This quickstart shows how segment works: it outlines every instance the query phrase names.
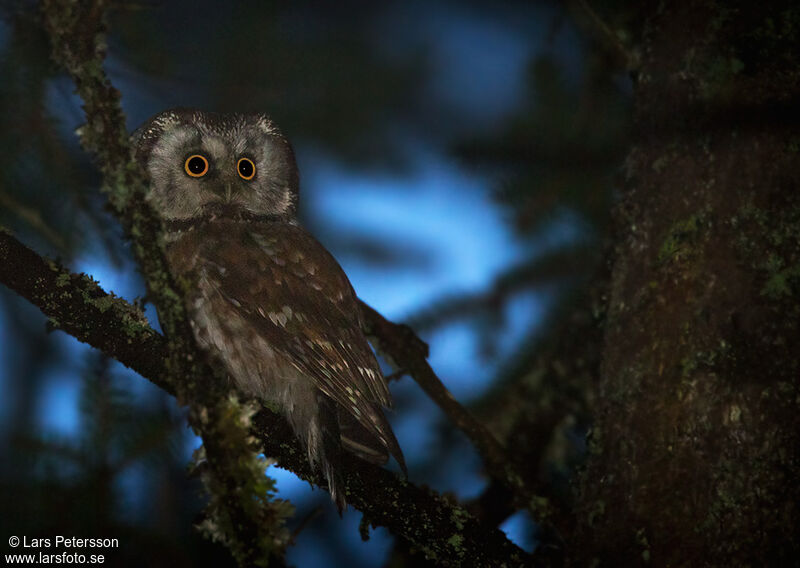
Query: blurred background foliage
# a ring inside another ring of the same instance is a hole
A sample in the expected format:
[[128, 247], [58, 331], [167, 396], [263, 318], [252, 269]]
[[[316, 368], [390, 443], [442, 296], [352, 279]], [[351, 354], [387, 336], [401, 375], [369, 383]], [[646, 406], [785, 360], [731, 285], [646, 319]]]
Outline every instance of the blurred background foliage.
[[[392, 319], [409, 322], [431, 346], [431, 362], [445, 383], [511, 447], [547, 497], [569, 501], [569, 478], [582, 457], [598, 354], [600, 306], [616, 174], [626, 152], [631, 88], [603, 29], [617, 29], [620, 10], [593, 11], [585, 2], [255, 2], [165, 2], [149, 0], [116, 3], [111, 11], [107, 71], [121, 93], [131, 130], [164, 107], [191, 106], [223, 111], [268, 111], [294, 142], [302, 175], [301, 219], [339, 259], [361, 297]], [[118, 537], [122, 547], [107, 553], [114, 565], [183, 566], [232, 564], [226, 549], [201, 539], [191, 527], [203, 505], [199, 484], [185, 469], [197, 443], [174, 400], [123, 367], [61, 333], [45, 333], [45, 316], [9, 291], [0, 288], [0, 535]], [[99, 177], [73, 135], [84, 118], [70, 81], [53, 65], [34, 2], [5, 2], [0, 15], [0, 223], [39, 252], [96, 277], [106, 289], [133, 301], [145, 293], [117, 224], [106, 211], [98, 190]], [[391, 418], [410, 465], [411, 479], [469, 501], [492, 495], [475, 451], [407, 377], [392, 384], [397, 406]], [[296, 541], [288, 560], [298, 566], [377, 566], [393, 562], [393, 539], [379, 528], [365, 544], [358, 536], [359, 513], [351, 510], [340, 521], [324, 492], [312, 490], [289, 473], [273, 470], [281, 495], [297, 504]], [[497, 521], [515, 541], [530, 550], [536, 544], [536, 527], [525, 514], [499, 511]]]

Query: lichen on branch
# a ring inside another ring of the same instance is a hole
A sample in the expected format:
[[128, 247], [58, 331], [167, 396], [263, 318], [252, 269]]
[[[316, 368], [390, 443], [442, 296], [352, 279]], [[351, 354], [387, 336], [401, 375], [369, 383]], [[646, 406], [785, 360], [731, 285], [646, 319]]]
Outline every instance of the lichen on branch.
[[266, 565], [270, 558], [281, 557], [288, 541], [285, 522], [289, 509], [282, 503], [267, 499], [265, 475], [249, 437], [247, 425], [234, 417], [241, 408], [229, 398], [227, 382], [208, 369], [196, 346], [187, 320], [180, 290], [171, 276], [165, 260], [160, 219], [146, 201], [146, 177], [132, 156], [119, 95], [104, 72], [106, 2], [102, 0], [45, 0], [42, 4], [43, 22], [51, 40], [53, 57], [70, 74], [83, 101], [87, 122], [78, 132], [83, 147], [96, 157], [103, 179], [103, 190], [132, 244], [152, 301], [157, 305], [161, 325], [167, 339], [167, 382], [173, 386], [179, 400], [189, 405], [189, 422], [196, 433], [202, 437], [208, 464], [205, 474], [206, 486], [212, 492], [209, 512], [216, 524], [218, 537], [228, 546], [240, 566]]

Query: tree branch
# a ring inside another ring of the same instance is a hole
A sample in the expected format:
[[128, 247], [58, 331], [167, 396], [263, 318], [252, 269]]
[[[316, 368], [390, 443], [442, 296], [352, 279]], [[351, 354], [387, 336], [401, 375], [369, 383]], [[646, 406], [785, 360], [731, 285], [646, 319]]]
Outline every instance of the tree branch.
[[427, 361], [427, 345], [417, 338], [409, 327], [388, 321], [379, 313], [364, 302], [359, 302], [365, 318], [366, 329], [378, 351], [385, 356], [397, 367], [409, 373], [420, 386], [443, 411], [453, 423], [467, 435], [482, 456], [489, 475], [507, 487], [514, 497], [514, 503], [519, 507], [527, 509], [537, 515], [537, 521], [546, 522], [551, 513], [547, 499], [538, 496], [529, 488], [514, 459], [487, 428], [459, 403], [434, 372]]
[[107, 293], [88, 275], [71, 273], [56, 262], [42, 257], [0, 228], [0, 282], [39, 308], [49, 319], [49, 324], [108, 354], [148, 379], [160, 388], [173, 395], [176, 391], [169, 379], [165, 364], [169, 356], [165, 338], [151, 328], [142, 311], [123, 299]]
[[[71, 273], [57, 263], [39, 256], [8, 233], [0, 231], [0, 281], [38, 307], [48, 317], [53, 325], [121, 362], [171, 394], [176, 393], [168, 366], [169, 348], [167, 340], [148, 325], [140, 309], [122, 299], [107, 293], [87, 275]], [[433, 491], [415, 486], [387, 471], [357, 459], [347, 461], [343, 472], [348, 502], [361, 511], [373, 526], [384, 526], [441, 564], [494, 566], [499, 565], [518, 566], [530, 563], [530, 557], [511, 542], [496, 528], [482, 524], [464, 510]], [[276, 459], [279, 465], [318, 485], [323, 481], [316, 472], [311, 472], [304, 454], [284, 418], [268, 409], [262, 409], [254, 419], [251, 431], [263, 445], [264, 453]], [[383, 319], [387, 326], [396, 325]]]
[[612, 29], [598, 14], [586, 0], [571, 0], [567, 5], [575, 16], [579, 16], [578, 12], [582, 12], [584, 16], [588, 19], [589, 31], [595, 35], [600, 43], [605, 45], [609, 50], [613, 52], [628, 71], [637, 71], [641, 65], [640, 56], [637, 50], [626, 42], [620, 34]]
[[479, 313], [492, 311], [505, 304], [513, 295], [525, 290], [531, 290], [557, 281], [562, 282], [572, 280], [588, 265], [597, 261], [596, 247], [578, 244], [531, 257], [511, 267], [499, 274], [485, 290], [457, 295], [447, 295], [432, 302], [433, 307], [428, 307], [408, 317], [407, 321], [417, 331], [439, 327], [458, 319], [467, 318]]

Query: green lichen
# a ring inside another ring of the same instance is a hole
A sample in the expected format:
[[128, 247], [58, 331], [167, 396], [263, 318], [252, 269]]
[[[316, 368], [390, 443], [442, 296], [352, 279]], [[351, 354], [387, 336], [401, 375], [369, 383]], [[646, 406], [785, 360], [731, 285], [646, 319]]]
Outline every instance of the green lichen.
[[694, 215], [673, 224], [670, 228], [659, 249], [657, 259], [659, 264], [664, 264], [671, 261], [677, 262], [689, 258], [694, 250], [693, 246], [697, 239], [703, 224], [703, 215]]
[[92, 304], [103, 314], [114, 306], [115, 300], [111, 295], [98, 298], [92, 301]]
[[[294, 512], [293, 506], [287, 501], [275, 499], [275, 482], [265, 471], [273, 462], [262, 456], [249, 432], [256, 410], [255, 405], [241, 402], [232, 394], [228, 399], [219, 401], [214, 408], [194, 408], [193, 412], [199, 415], [199, 422], [205, 425], [205, 435], [212, 434], [214, 450], [212, 457], [205, 447], [194, 455], [195, 468], [202, 472], [201, 478], [209, 496], [205, 520], [198, 527], [208, 538], [221, 542], [229, 548], [240, 565], [266, 566], [271, 557], [281, 556], [291, 537], [285, 522]], [[258, 529], [254, 541], [243, 541], [239, 521], [231, 516], [231, 510], [240, 510]], [[219, 462], [220, 455], [235, 456], [235, 460], [223, 464]]]
[[[681, 379], [690, 379], [696, 370], [701, 368], [711, 370], [718, 366], [721, 362], [734, 355], [732, 345], [724, 339], [720, 339], [714, 348], [708, 349], [697, 350], [683, 357], [680, 362], [681, 374]], [[679, 389], [679, 399], [683, 397]], [[681, 388], [685, 383], [681, 382]]]
[[749, 204], [741, 209], [731, 220], [731, 226], [738, 231], [736, 242], [737, 250], [742, 261], [762, 278], [761, 296], [776, 302], [787, 299], [795, 295], [800, 283], [800, 261], [796, 252], [800, 247], [800, 207], [794, 206], [785, 208], [775, 215]]
[[666, 155], [663, 155], [655, 160], [652, 164], [652, 169], [657, 173], [661, 173], [665, 169], [666, 165], [669, 161], [670, 157]]
[[469, 519], [469, 513], [460, 507], [455, 506], [452, 508], [451, 519], [455, 526], [459, 530], [463, 530], [465, 522]]
[[590, 527], [597, 521], [605, 514], [606, 510], [606, 503], [602, 500], [596, 500], [593, 504], [590, 510], [587, 515], [587, 521]]
[[643, 549], [641, 555], [643, 562], [649, 563], [650, 559], [650, 546], [646, 534], [646, 529], [641, 528], [636, 531], [636, 540], [638, 545]]
[[460, 533], [456, 533], [447, 539], [447, 543], [458, 558], [463, 558], [465, 554], [465, 551], [463, 547], [464, 538]]
[[800, 281], [800, 264], [786, 267], [784, 262], [780, 257], [775, 254], [771, 254], [766, 263], [765, 269], [767, 273], [767, 279], [760, 292], [762, 296], [765, 296], [773, 300], [779, 300], [783, 298], [792, 296], [795, 287]]
[[363, 542], [367, 542], [370, 537], [370, 522], [366, 514], [363, 514], [361, 519], [359, 523], [359, 534]]
[[703, 71], [698, 74], [699, 84], [698, 90], [700, 97], [706, 100], [729, 97], [735, 84], [736, 77], [745, 69], [745, 65], [739, 58], [734, 55], [723, 55], [712, 58]]

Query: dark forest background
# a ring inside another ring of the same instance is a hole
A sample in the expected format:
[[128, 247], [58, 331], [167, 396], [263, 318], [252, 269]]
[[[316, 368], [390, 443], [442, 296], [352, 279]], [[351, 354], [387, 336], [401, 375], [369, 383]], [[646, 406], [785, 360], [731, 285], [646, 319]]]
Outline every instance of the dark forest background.
[[[391, 319], [408, 323], [431, 347], [431, 364], [447, 386], [519, 457], [542, 495], [568, 509], [573, 501], [576, 468], [584, 464], [597, 396], [614, 220], [621, 194], [634, 117], [632, 78], [639, 10], [602, 2], [504, 2], [118, 2], [110, 9], [107, 73], [120, 91], [130, 130], [161, 109], [188, 105], [214, 111], [267, 111], [294, 142], [301, 174], [301, 220], [342, 263], [360, 297]], [[112, 565], [161, 566], [232, 565], [228, 551], [192, 530], [204, 500], [199, 481], [186, 475], [190, 454], [199, 444], [174, 399], [124, 367], [61, 332], [46, 333], [47, 319], [33, 306], [3, 287], [0, 297], [0, 535], [65, 535], [119, 537]], [[95, 277], [104, 288], [134, 302], [145, 290], [122, 233], [98, 191], [99, 175], [73, 133], [85, 120], [71, 82], [53, 62], [35, 3], [5, 2], [0, 23], [0, 223], [36, 251]], [[390, 417], [409, 464], [410, 479], [469, 503], [491, 489], [475, 449], [408, 377], [392, 383], [396, 406]], [[391, 534], [378, 528], [365, 543], [359, 535], [360, 513], [351, 509], [340, 520], [327, 494], [274, 467], [280, 497], [291, 499], [297, 510], [291, 529], [299, 531], [287, 559], [297, 566], [359, 566], [404, 565]], [[659, 262], [686, 256], [708, 218], [700, 216], [667, 234]], [[529, 513], [519, 512], [495, 520], [514, 542], [531, 552], [542, 537]], [[724, 79], [749, 62], [733, 55], [708, 72]], [[682, 361], [692, 372], [715, 364], [710, 349], [708, 357]], [[655, 174], [670, 166], [670, 154], [650, 164]], [[784, 285], [794, 291], [797, 276], [789, 274]], [[157, 325], [154, 309], [146, 306], [150, 323]]]

